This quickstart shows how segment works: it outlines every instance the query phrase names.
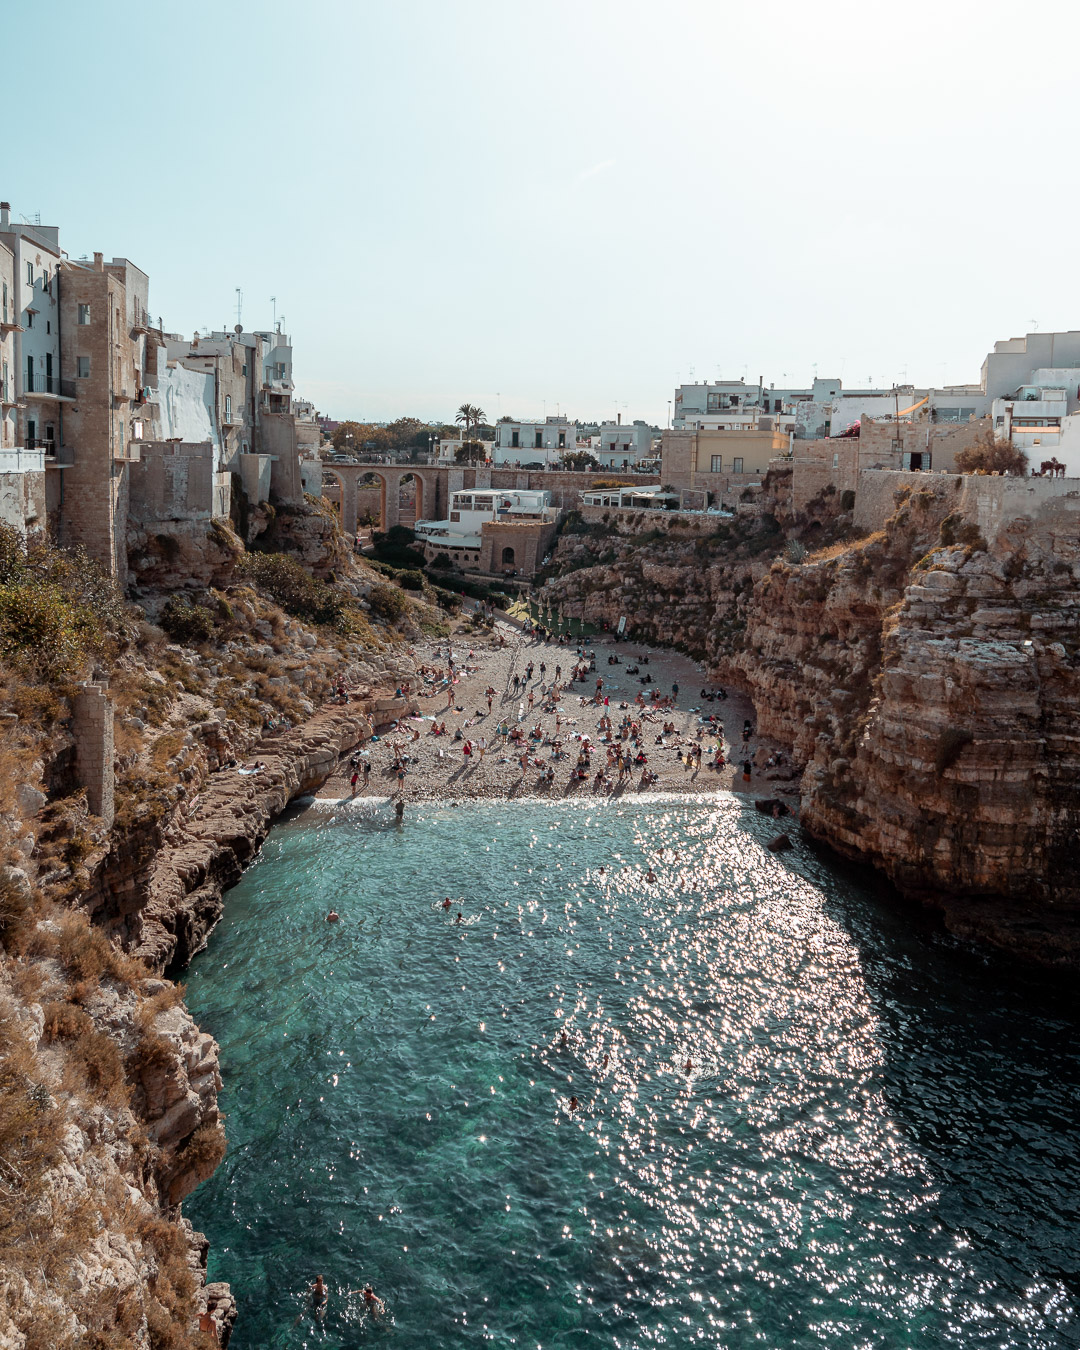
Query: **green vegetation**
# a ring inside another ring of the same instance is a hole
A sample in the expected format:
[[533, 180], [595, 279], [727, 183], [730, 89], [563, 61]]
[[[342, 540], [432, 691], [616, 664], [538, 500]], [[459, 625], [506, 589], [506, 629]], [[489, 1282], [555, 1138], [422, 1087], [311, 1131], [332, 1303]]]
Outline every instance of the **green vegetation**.
[[348, 629], [348, 608], [345, 597], [331, 586], [313, 577], [296, 559], [281, 553], [248, 553], [239, 560], [237, 570], [240, 576], [249, 580], [291, 615], [344, 632]]
[[405, 526], [395, 525], [385, 532], [377, 532], [373, 534], [373, 555], [376, 560], [395, 568], [418, 569], [425, 567], [425, 558], [422, 551], [413, 547], [416, 541], [415, 532]]
[[106, 655], [125, 643], [131, 635], [122, 597], [115, 585], [82, 550], [60, 548], [41, 542], [25, 543], [15, 529], [0, 524], [0, 658], [27, 674], [50, 680], [74, 679], [90, 657]]
[[166, 602], [160, 617], [160, 626], [175, 643], [194, 644], [209, 641], [213, 634], [215, 626], [214, 617], [210, 610], [181, 596], [173, 596]]

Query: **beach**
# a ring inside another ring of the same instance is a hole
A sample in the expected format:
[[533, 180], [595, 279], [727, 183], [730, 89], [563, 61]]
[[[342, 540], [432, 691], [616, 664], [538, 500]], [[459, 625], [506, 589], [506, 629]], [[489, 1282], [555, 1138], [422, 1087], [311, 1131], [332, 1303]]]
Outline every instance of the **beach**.
[[[697, 793], [723, 790], [795, 798], [789, 759], [769, 763], [784, 752], [754, 736], [743, 742], [744, 723], [754, 721], [750, 699], [734, 691], [710, 700], [701, 695], [715, 693], [699, 664], [679, 653], [614, 639], [608, 635], [565, 643], [532, 637], [506, 621], [497, 620], [493, 631], [460, 631], [449, 640], [456, 669], [451, 704], [445, 679], [436, 678], [431, 691], [410, 690], [418, 710], [395, 728], [385, 728], [364, 750], [371, 770], [366, 783], [362, 771], [353, 793], [349, 761], [320, 789], [319, 798], [403, 796], [404, 800], [630, 795], [640, 791]], [[607, 766], [607, 748], [600, 722], [606, 716], [611, 719], [613, 743], [647, 759], [620, 780], [617, 770], [608, 770], [609, 784], [595, 784], [596, 773]], [[418, 643], [409, 654], [420, 669], [447, 671], [448, 639]], [[525, 734], [529, 757], [523, 772], [521, 747], [499, 731], [518, 728]], [[638, 742], [620, 738], [620, 723], [628, 718], [641, 724]], [[586, 742], [592, 750], [586, 779], [572, 777]], [[708, 767], [721, 737], [725, 764], [718, 770]], [[569, 683], [570, 673], [578, 666], [594, 666], [583, 679]], [[701, 766], [689, 763], [689, 749], [701, 746]], [[669, 707], [654, 708], [652, 691], [672, 701]], [[750, 783], [743, 782], [745, 760], [754, 762]], [[607, 704], [594, 702], [598, 678]], [[549, 701], [555, 683], [562, 685], [557, 703]], [[642, 786], [644, 768], [657, 778]], [[433, 735], [433, 727], [446, 724], [446, 735]], [[712, 725], [701, 720], [710, 714], [717, 719]], [[473, 754], [463, 753], [468, 740]]]

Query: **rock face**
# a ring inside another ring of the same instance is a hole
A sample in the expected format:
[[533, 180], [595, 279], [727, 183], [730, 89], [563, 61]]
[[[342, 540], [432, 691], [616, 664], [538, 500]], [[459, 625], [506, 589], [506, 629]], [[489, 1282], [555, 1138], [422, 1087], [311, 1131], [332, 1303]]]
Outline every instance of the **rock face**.
[[203, 791], [189, 805], [185, 817], [175, 821], [150, 867], [146, 904], [135, 916], [136, 929], [128, 935], [128, 946], [155, 971], [186, 962], [199, 950], [222, 913], [222, 891], [236, 882], [267, 834], [273, 820], [294, 797], [315, 790], [331, 775], [341, 756], [371, 736], [374, 727], [368, 714], [354, 706], [326, 709], [301, 726], [265, 738], [251, 751], [251, 759], [265, 766], [249, 776], [227, 769], [212, 775]]
[[798, 566], [778, 562], [754, 592], [743, 649], [723, 663], [722, 673], [752, 692], [762, 732], [787, 742], [803, 765], [802, 827], [846, 855], [878, 866], [906, 893], [939, 906], [954, 932], [986, 940], [1051, 966], [1080, 964], [1080, 871], [1075, 865], [1080, 815], [1080, 740], [1075, 727], [1080, 687], [1080, 551], [1075, 530], [1050, 528], [1036, 518], [1012, 521], [987, 545], [973, 522], [940, 499], [916, 504], [903, 500], [882, 536], [858, 543], [830, 559]]
[[[1045, 484], [929, 476], [895, 493], [895, 512], [880, 531], [809, 553], [791, 542], [807, 522], [785, 509], [782, 492], [756, 505], [757, 517], [721, 525], [714, 537], [618, 539], [592, 525], [562, 536], [555, 562], [563, 571], [544, 591], [561, 611], [614, 626], [626, 614], [631, 630], [709, 661], [714, 679], [747, 690], [755, 704], [758, 734], [789, 746], [802, 773], [801, 826], [845, 855], [878, 866], [904, 893], [940, 907], [950, 928], [1051, 966], [1080, 966], [1080, 736], [1076, 721], [1080, 698], [1080, 498], [1047, 497]], [[812, 516], [826, 521], [828, 503], [815, 503]]]

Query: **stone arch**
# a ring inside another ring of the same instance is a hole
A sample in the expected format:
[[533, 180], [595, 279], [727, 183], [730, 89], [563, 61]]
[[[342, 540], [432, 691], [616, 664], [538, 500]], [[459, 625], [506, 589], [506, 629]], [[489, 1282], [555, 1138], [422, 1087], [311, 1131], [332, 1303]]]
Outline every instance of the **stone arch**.
[[516, 566], [515, 557], [515, 549], [511, 546], [506, 546], [502, 549], [501, 556], [501, 566], [505, 567], [509, 566], [512, 567]]
[[411, 527], [421, 517], [420, 510], [422, 499], [422, 483], [417, 474], [410, 471], [398, 476], [394, 492], [397, 510], [397, 523]]
[[[396, 523], [396, 509], [393, 514], [394, 518], [388, 521], [388, 506], [387, 477], [384, 473], [364, 467], [350, 468], [339, 466], [332, 468], [324, 464], [324, 473], [330, 472], [343, 483], [341, 521], [344, 532], [351, 538], [355, 538], [358, 526], [358, 490], [363, 487], [378, 485], [380, 492], [378, 512], [380, 529], [385, 530], [392, 524]], [[396, 508], [396, 497], [393, 504]]]
[[344, 476], [324, 463], [322, 470], [322, 495], [331, 505], [338, 515], [339, 521], [343, 521], [345, 503], [347, 492]]

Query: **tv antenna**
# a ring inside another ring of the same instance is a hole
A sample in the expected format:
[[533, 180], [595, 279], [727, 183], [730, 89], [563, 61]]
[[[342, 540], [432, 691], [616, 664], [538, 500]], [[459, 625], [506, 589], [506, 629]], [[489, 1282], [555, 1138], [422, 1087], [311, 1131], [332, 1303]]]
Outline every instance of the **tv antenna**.
[[271, 296], [273, 318], [272, 327], [276, 329], [276, 296]]
[[235, 288], [236, 300], [236, 321], [239, 328], [242, 315], [242, 290], [239, 286]]

